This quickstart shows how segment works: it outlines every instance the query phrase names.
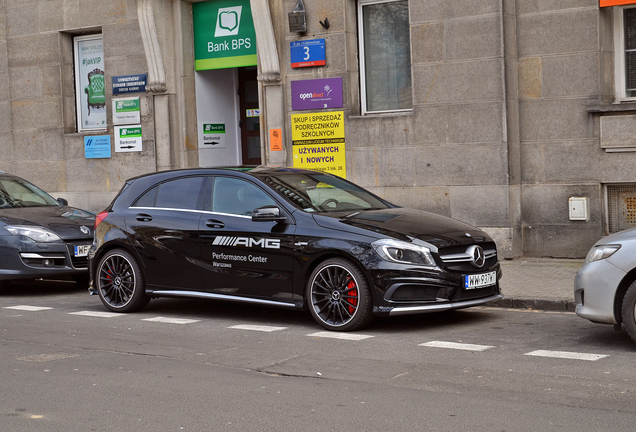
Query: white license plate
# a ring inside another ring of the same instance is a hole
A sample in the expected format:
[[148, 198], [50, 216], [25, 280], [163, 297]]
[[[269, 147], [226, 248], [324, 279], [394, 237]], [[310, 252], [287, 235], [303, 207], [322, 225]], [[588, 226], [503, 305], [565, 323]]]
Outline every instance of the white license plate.
[[74, 248], [74, 256], [77, 257], [82, 257], [87, 256], [91, 245], [75, 245]]
[[465, 275], [464, 278], [465, 285], [465, 289], [475, 289], [495, 285], [497, 281], [497, 274], [494, 270], [493, 272], [471, 275]]

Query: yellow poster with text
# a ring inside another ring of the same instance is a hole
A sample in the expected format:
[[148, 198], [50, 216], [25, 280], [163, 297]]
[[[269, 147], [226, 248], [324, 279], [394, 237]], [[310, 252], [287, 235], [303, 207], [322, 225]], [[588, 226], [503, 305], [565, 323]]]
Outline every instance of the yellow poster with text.
[[291, 114], [294, 167], [331, 173], [346, 178], [346, 157], [345, 150], [344, 117], [343, 112], [325, 112], [321, 113]]

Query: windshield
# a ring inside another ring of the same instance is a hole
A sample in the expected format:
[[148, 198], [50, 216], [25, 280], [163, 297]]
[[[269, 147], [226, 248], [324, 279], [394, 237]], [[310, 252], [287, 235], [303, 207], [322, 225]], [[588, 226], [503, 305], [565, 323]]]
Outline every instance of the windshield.
[[341, 178], [320, 173], [287, 173], [279, 175], [265, 177], [262, 179], [285, 198], [303, 210], [309, 212], [333, 212], [356, 211], [374, 209], [385, 209], [389, 207], [385, 202], [374, 196], [369, 192]]
[[34, 207], [41, 206], [59, 206], [60, 204], [48, 194], [32, 184], [19, 178], [11, 177], [2, 177], [0, 180], [0, 208]]

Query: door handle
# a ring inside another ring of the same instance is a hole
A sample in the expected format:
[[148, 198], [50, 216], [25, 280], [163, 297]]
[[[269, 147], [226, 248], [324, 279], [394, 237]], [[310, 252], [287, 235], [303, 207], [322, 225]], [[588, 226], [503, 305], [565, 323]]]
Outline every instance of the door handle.
[[214, 220], [211, 219], [206, 221], [206, 226], [210, 228], [220, 229], [225, 227], [225, 225], [222, 221]]
[[137, 214], [136, 217], [137, 220], [141, 222], [148, 222], [152, 220], [152, 216], [147, 214]]

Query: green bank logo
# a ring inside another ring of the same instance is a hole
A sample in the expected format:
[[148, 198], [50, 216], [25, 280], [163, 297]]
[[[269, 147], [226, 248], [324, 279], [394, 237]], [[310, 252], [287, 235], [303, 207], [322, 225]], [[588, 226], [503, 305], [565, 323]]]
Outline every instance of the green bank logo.
[[120, 136], [121, 138], [126, 137], [140, 137], [142, 136], [142, 132], [140, 127], [135, 127], [137, 128], [122, 128], [120, 131]]
[[116, 111], [119, 112], [130, 112], [139, 111], [139, 99], [134, 99], [136, 100], [118, 101], [116, 103]]
[[238, 35], [241, 16], [242, 6], [232, 6], [234, 7], [219, 8], [218, 11], [216, 27], [214, 37], [221, 37]]
[[225, 133], [225, 124], [204, 124], [204, 134], [214, 134]]

